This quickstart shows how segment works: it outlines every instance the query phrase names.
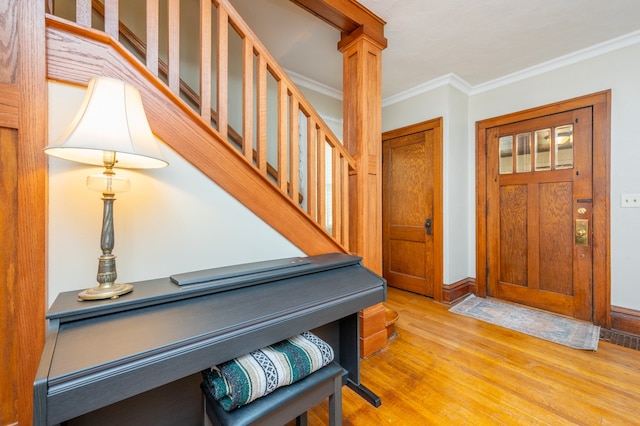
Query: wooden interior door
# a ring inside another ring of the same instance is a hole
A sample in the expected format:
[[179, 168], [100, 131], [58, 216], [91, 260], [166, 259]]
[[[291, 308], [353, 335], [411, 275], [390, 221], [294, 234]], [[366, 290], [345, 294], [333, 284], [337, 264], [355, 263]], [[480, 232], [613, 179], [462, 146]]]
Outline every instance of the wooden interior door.
[[383, 275], [390, 286], [421, 294], [441, 300], [442, 279], [440, 266], [441, 252], [442, 221], [440, 196], [441, 168], [441, 119], [436, 119], [383, 134]]
[[491, 128], [487, 131], [487, 252], [488, 260], [487, 291], [491, 296], [566, 315], [585, 320], [592, 320], [593, 309], [592, 268], [592, 223], [593, 201], [592, 174], [592, 109], [588, 107]]

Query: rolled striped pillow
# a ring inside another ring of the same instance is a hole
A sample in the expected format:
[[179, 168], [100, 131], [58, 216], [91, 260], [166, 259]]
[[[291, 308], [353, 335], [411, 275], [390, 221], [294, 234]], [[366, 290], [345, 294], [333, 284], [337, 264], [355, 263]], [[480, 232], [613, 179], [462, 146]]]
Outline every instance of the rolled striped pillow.
[[306, 332], [218, 365], [203, 373], [205, 389], [227, 412], [268, 394], [280, 387], [294, 383], [330, 363], [334, 357], [333, 348], [311, 332]]

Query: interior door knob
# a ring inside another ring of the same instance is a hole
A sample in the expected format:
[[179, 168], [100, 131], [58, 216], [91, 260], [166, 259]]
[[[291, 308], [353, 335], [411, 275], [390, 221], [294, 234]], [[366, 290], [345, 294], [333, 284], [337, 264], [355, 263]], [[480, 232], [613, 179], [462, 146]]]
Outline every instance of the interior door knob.
[[432, 220], [431, 218], [427, 218], [424, 225], [426, 230], [426, 234], [428, 235], [432, 235]]

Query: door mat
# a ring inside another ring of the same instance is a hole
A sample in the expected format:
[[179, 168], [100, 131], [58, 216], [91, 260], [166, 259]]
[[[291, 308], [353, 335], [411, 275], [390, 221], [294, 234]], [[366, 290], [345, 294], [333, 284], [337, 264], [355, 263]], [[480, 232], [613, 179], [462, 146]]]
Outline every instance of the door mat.
[[601, 328], [592, 324], [537, 310], [489, 299], [481, 298], [471, 295], [451, 308], [451, 312], [470, 317], [563, 345], [578, 349], [596, 351]]

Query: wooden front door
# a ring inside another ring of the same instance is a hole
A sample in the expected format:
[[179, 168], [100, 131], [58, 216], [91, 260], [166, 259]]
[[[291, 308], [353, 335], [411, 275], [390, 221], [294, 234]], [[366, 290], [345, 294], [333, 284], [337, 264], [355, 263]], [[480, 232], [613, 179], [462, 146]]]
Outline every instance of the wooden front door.
[[490, 128], [487, 132], [487, 222], [488, 266], [487, 285], [488, 295], [585, 320], [592, 321], [593, 307], [592, 266], [592, 225], [593, 200], [592, 175], [592, 109], [588, 107]]
[[437, 300], [441, 300], [442, 289], [441, 254], [442, 224], [441, 203], [441, 118], [383, 133], [383, 275], [391, 286], [432, 297]]

